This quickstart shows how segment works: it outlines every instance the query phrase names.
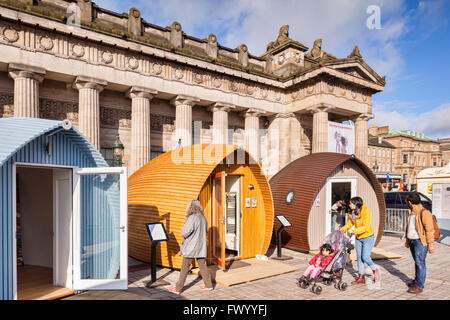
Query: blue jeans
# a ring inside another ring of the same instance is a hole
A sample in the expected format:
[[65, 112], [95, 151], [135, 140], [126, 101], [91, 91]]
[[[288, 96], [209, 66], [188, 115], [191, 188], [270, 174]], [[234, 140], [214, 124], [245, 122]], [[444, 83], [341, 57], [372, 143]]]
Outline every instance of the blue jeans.
[[374, 235], [361, 239], [355, 239], [355, 246], [357, 257], [358, 272], [360, 275], [364, 275], [365, 273], [364, 267], [364, 263], [368, 264], [369, 266], [372, 270], [376, 270], [376, 267], [372, 260], [371, 260], [370, 256], [374, 243], [375, 239]]
[[428, 250], [428, 246], [423, 246], [423, 245], [420, 239], [415, 240], [409, 240], [409, 244], [412, 255], [415, 262], [415, 279], [414, 281], [415, 285], [421, 289], [424, 289], [424, 287], [426, 276], [426, 258]]

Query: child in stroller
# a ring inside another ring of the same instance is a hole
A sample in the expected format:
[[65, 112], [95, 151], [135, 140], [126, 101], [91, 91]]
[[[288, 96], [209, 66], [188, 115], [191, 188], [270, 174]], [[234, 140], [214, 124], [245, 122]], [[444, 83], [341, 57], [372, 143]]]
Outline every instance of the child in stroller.
[[[310, 262], [310, 265], [303, 275], [297, 281], [298, 286], [304, 289], [308, 288], [312, 283], [311, 291], [314, 293], [319, 295], [322, 291], [322, 287], [317, 284], [320, 280], [328, 286], [334, 283], [335, 288], [344, 291], [347, 289], [347, 283], [343, 282], [342, 279], [343, 271], [347, 260], [346, 255], [353, 247], [350, 240], [345, 236], [343, 232], [339, 230], [334, 230], [326, 238], [323, 245], [321, 246], [320, 251]], [[315, 262], [316, 259], [320, 254], [325, 255], [326, 251], [331, 249], [333, 251], [321, 261], [328, 262], [320, 269], [314, 269], [311, 264]], [[307, 275], [308, 268], [310, 272], [316, 270], [316, 272], [310, 276]]]

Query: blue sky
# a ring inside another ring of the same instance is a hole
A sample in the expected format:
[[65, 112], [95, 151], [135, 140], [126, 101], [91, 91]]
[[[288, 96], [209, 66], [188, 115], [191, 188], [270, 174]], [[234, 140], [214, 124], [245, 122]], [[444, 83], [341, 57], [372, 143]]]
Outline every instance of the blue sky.
[[[434, 138], [450, 137], [450, 0], [424, 0], [420, 1], [406, 0], [277, 0], [191, 0], [187, 1], [173, 0], [94, 0], [99, 6], [118, 12], [127, 12], [132, 7], [138, 8], [146, 21], [166, 27], [175, 21], [180, 22], [185, 33], [202, 39], [212, 33], [216, 35], [220, 44], [234, 48], [245, 42], [251, 54], [260, 55], [264, 53], [267, 43], [276, 39], [280, 26], [290, 24], [290, 37], [311, 48], [314, 40], [318, 38], [323, 38], [322, 49], [338, 57], [345, 57], [351, 52], [354, 45], [358, 45], [365, 61], [381, 76], [386, 75], [387, 83], [384, 91], [373, 96], [373, 112], [376, 118], [369, 124], [388, 125], [396, 129], [410, 129], [420, 131]], [[381, 29], [369, 29], [366, 22], [370, 15], [366, 12], [369, 5], [376, 5], [380, 8], [381, 18]]]

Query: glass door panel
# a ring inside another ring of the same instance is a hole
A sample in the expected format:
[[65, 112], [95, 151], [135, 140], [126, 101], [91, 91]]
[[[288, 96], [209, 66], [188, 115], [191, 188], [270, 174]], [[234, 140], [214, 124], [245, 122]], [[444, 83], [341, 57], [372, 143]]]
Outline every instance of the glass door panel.
[[78, 206], [76, 213], [75, 227], [74, 272], [74, 289], [89, 289], [93, 290], [116, 289], [127, 289], [127, 237], [126, 233], [127, 189], [126, 168], [91, 168], [77, 170]]
[[216, 262], [220, 267], [225, 268], [225, 256], [224, 235], [225, 231], [224, 229], [225, 225], [224, 216], [224, 190], [223, 177], [219, 176], [214, 179], [214, 209], [213, 220], [214, 254], [214, 258]]

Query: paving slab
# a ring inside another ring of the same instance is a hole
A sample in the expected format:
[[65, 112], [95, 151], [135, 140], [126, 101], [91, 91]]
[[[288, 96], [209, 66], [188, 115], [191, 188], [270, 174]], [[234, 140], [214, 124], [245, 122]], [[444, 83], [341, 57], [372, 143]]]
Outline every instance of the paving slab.
[[[339, 300], [343, 299], [350, 300], [450, 300], [450, 246], [440, 242], [435, 244], [435, 254], [427, 254], [427, 278], [424, 292], [418, 295], [407, 293], [407, 284], [414, 276], [414, 263], [409, 249], [404, 247], [404, 241], [396, 236], [389, 235], [382, 238], [378, 246], [382, 250], [388, 251], [404, 257], [400, 259], [383, 259], [374, 261], [375, 265], [379, 268], [381, 276], [381, 282], [375, 285], [370, 283], [354, 286], [350, 284], [356, 274], [357, 265], [354, 261], [346, 268], [342, 279], [349, 284], [348, 289], [343, 292], [338, 290], [332, 286], [323, 285], [322, 295], [317, 296], [308, 289], [302, 289], [297, 286], [296, 280], [306, 268], [311, 257], [309, 254], [283, 249], [283, 253], [294, 258], [283, 262], [299, 269], [299, 271], [279, 275], [233, 286], [225, 287], [216, 284], [213, 291], [204, 292], [198, 287], [204, 283], [198, 275], [188, 274], [184, 290], [179, 296], [168, 291], [168, 286], [153, 288], [146, 287], [146, 283], [151, 280], [151, 269], [138, 269], [142, 262], [138, 262], [130, 258], [130, 270], [138, 270], [129, 273], [129, 289], [125, 291], [91, 291], [65, 298], [66, 300], [78, 299], [128, 300], [132, 299], [169, 300], [191, 299], [198, 300]], [[157, 267], [157, 277], [165, 280], [174, 285], [178, 279], [179, 271], [167, 268]], [[368, 276], [373, 276], [370, 270], [366, 265], [366, 272]], [[267, 254], [273, 254], [273, 250]]]

